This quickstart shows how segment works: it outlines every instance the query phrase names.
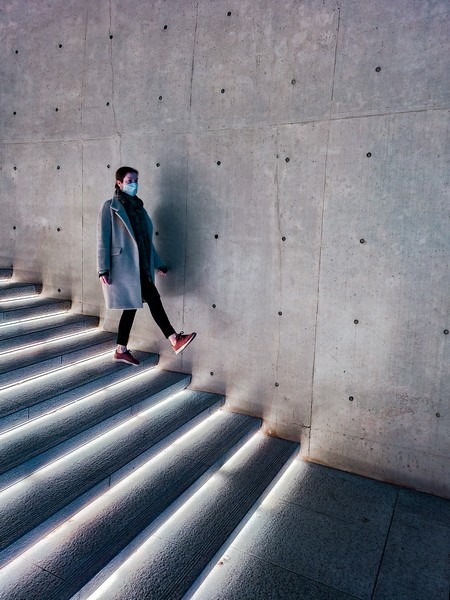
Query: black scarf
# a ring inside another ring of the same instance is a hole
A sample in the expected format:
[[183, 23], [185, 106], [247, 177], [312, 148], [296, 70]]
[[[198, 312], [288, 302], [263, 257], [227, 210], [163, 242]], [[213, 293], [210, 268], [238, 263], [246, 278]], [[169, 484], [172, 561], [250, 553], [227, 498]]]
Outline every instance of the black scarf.
[[151, 278], [150, 260], [151, 250], [151, 241], [148, 234], [148, 229], [145, 216], [145, 209], [142, 200], [135, 196], [130, 196], [117, 188], [115, 195], [125, 208], [132, 227], [135, 238], [138, 246], [140, 265], [140, 271], [145, 273], [148, 278]]

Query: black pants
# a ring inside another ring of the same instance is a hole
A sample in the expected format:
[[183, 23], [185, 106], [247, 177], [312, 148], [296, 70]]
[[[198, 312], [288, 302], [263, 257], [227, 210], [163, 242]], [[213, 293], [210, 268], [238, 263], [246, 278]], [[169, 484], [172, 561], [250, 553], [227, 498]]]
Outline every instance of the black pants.
[[[170, 322], [167, 316], [161, 301], [160, 296], [154, 284], [145, 274], [141, 273], [141, 284], [142, 298], [148, 305], [153, 318], [166, 338], [175, 333], [175, 331]], [[119, 323], [117, 339], [117, 344], [125, 346], [127, 345], [130, 333], [136, 313], [136, 309], [124, 310]]]

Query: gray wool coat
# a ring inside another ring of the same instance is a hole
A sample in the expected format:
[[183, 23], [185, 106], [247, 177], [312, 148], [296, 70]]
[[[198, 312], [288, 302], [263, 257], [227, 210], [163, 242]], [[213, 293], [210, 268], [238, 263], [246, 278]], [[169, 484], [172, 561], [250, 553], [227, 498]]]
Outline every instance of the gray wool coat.
[[[99, 274], [109, 270], [111, 285], [101, 284], [107, 309], [135, 309], [142, 308], [138, 245], [135, 239], [132, 227], [124, 207], [116, 197], [104, 203], [99, 213], [97, 228], [97, 238], [98, 246], [97, 264]], [[150, 264], [152, 280], [154, 281], [154, 270], [164, 265], [153, 246], [153, 225], [148, 213], [144, 211], [147, 224], [151, 250]]]

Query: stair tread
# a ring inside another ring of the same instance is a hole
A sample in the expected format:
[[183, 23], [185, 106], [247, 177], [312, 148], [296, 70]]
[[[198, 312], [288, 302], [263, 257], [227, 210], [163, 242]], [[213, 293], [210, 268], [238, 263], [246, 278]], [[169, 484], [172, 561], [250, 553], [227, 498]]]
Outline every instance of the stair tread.
[[48, 314], [57, 313], [70, 310], [71, 306], [71, 301], [66, 299], [52, 298], [48, 298], [40, 296], [30, 298], [26, 298], [0, 302], [0, 326], [5, 323], [22, 319], [29, 319], [39, 317]]
[[52, 464], [51, 468], [40, 470], [0, 493], [2, 512], [0, 519], [0, 549], [2, 550], [89, 490], [132, 461], [147, 452], [184, 424], [217, 403], [218, 397], [214, 394], [191, 392], [190, 394], [174, 396], [169, 403], [164, 403], [144, 412], [122, 424], [89, 443], [84, 445]]
[[40, 294], [42, 290], [42, 284], [31, 283], [23, 282], [8, 282], [0, 285], [0, 301], [4, 300], [11, 297], [16, 298], [24, 295], [35, 294]]
[[[8, 281], [2, 285], [1, 289], [13, 289], [20, 288], [28, 286], [34, 286], [37, 288], [42, 287], [42, 283], [31, 282], [27, 281]], [[0, 269], [0, 275], [2, 270], [3, 269]]]
[[0, 279], [7, 280], [8, 280], [12, 277], [13, 273], [13, 269], [9, 267], [1, 267], [0, 270]]
[[74, 313], [63, 313], [50, 317], [46, 317], [22, 323], [6, 324], [0, 327], [0, 352], [4, 352], [26, 344], [27, 341], [35, 343], [42, 340], [49, 339], [56, 336], [60, 331], [79, 331], [98, 326], [99, 321], [98, 317], [81, 315]]
[[35, 565], [57, 577], [49, 581], [44, 594], [35, 598], [67, 600], [75, 593], [149, 525], [157, 526], [160, 516], [170, 507], [172, 511], [177, 500], [182, 494], [190, 492], [190, 486], [209, 477], [212, 469], [216, 470], [224, 461], [231, 449], [254, 432], [261, 422], [253, 417], [220, 411], [205, 422], [203, 427], [173, 444], [158, 456], [158, 460], [149, 461], [137, 472], [93, 502], [89, 508], [64, 523], [56, 536], [28, 552], [22, 569], [6, 569], [4, 575], [0, 575], [0, 584], [3, 589], [20, 588], [24, 585], [35, 591], [34, 580], [38, 581], [42, 574], [35, 571]]
[[[152, 402], [157, 401], [157, 397], [180, 391], [190, 383], [190, 377], [181, 373], [153, 370], [146, 372], [146, 377], [131, 377], [126, 380], [126, 389], [124, 384], [102, 386], [101, 389], [64, 407], [0, 435], [0, 445], [2, 449], [0, 456], [0, 475], [64, 442], [64, 450], [67, 451], [69, 441], [71, 446], [78, 442], [80, 435], [83, 432], [83, 442], [89, 441], [93, 435], [98, 435], [101, 429], [108, 428], [111, 417], [115, 417], [116, 424], [120, 413], [122, 420], [151, 396]], [[89, 436], [84, 432], [89, 431]]]
[[[14, 387], [0, 390], [0, 429], [4, 430], [37, 417], [44, 413], [58, 408], [74, 401], [80, 397], [95, 392], [100, 388], [128, 378], [131, 374], [154, 367], [158, 361], [158, 355], [141, 352], [134, 353], [141, 363], [137, 368], [121, 363], [112, 362], [112, 353], [108, 356], [97, 356], [59, 371], [47, 374], [31, 381], [18, 382]], [[11, 420], [5, 417], [15, 417]]]
[[76, 340], [67, 341], [63, 340], [56, 342], [50, 347], [38, 347], [18, 353], [17, 363], [12, 355], [0, 361], [0, 390], [16, 384], [26, 379], [35, 378], [52, 370], [62, 368], [87, 359], [92, 356], [107, 352], [113, 349], [114, 334], [95, 331], [81, 336]]
[[0, 301], [0, 313], [21, 310], [25, 308], [29, 308], [50, 305], [56, 305], [68, 303], [72, 303], [70, 300], [62, 298], [53, 298], [40, 295], [34, 296], [36, 297], [20, 298]]
[[105, 341], [114, 341], [115, 335], [111, 333], [101, 331], [96, 328], [72, 335], [51, 340], [35, 346], [28, 346], [10, 353], [0, 354], [0, 375], [6, 373], [10, 373], [14, 370], [19, 369], [40, 363], [56, 357], [62, 357], [78, 350], [82, 350], [92, 345], [101, 343]]

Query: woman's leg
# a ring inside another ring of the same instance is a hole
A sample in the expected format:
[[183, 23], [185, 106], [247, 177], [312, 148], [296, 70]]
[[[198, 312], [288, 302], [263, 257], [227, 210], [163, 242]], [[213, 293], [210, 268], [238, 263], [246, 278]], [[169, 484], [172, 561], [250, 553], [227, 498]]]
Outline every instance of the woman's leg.
[[127, 345], [131, 329], [135, 317], [136, 311], [134, 308], [129, 310], [124, 310], [119, 323], [117, 339], [117, 345], [126, 347]]
[[130, 365], [137, 366], [141, 363], [130, 353], [127, 347], [129, 336], [136, 312], [135, 308], [129, 310], [124, 310], [119, 323], [117, 339], [117, 345], [113, 360], [116, 362], [122, 362]]
[[141, 275], [141, 286], [143, 299], [147, 302], [153, 318], [165, 337], [167, 338], [176, 333], [168, 318], [161, 301], [160, 296], [153, 282], [144, 275]]

